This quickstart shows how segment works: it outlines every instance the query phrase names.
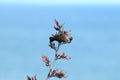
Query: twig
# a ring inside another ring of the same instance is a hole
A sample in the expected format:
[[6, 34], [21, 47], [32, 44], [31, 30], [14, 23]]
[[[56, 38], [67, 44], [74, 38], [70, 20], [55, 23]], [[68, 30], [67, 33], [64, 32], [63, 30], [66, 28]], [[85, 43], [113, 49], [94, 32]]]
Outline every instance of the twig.
[[45, 80], [48, 80], [50, 77], [50, 73], [51, 73], [54, 66], [56, 62], [57, 58], [57, 56], [56, 56], [60, 47], [61, 43], [58, 43], [58, 45], [55, 50], [55, 54], [54, 59], [51, 65], [49, 65], [49, 72]]

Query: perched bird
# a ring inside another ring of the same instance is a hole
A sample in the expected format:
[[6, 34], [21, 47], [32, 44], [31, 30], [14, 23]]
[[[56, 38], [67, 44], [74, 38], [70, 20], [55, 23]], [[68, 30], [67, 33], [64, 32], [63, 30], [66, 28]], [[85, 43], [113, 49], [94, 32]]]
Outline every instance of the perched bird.
[[56, 34], [51, 37], [49, 37], [50, 43], [54, 41], [56, 41], [60, 43], [63, 43], [61, 42], [66, 43], [72, 43], [70, 42], [74, 39], [73, 38], [70, 34], [64, 33], [58, 33]]
[[53, 28], [58, 32], [54, 35], [51, 36], [53, 37], [49, 37], [50, 43], [53, 43], [51, 42], [56, 41], [60, 43], [72, 43], [70, 42], [74, 39], [73, 38], [70, 34], [67, 33], [70, 31], [65, 31], [63, 26], [64, 24], [64, 22], [61, 26], [59, 23], [55, 18], [55, 22], [56, 26]]

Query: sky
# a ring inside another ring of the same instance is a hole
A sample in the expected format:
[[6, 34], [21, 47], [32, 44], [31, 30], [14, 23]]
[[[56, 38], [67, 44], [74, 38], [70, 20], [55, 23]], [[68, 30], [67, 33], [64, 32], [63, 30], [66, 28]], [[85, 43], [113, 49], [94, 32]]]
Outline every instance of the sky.
[[118, 4], [116, 5], [120, 4], [120, 0], [0, 0], [0, 3], [11, 4], [11, 3], [14, 4], [35, 4], [48, 5], [73, 5], [86, 4], [86, 5], [90, 4], [94, 5], [93, 4], [95, 5], [96, 4], [101, 4], [105, 5], [103, 4], [112, 5], [112, 4], [114, 5]]
[[[71, 35], [73, 36], [73, 40], [71, 44], [62, 45], [59, 52], [64, 52], [72, 59], [68, 61], [63, 60], [56, 63], [55, 69], [57, 68], [66, 72], [67, 72], [68, 78], [61, 80], [120, 80], [120, 57], [119, 59], [120, 53], [120, 6], [113, 6], [114, 3], [119, 4], [119, 1], [115, 0], [103, 1], [101, 0], [84, 2], [87, 5], [81, 6], [74, 6], [74, 4], [82, 4], [82, 2], [76, 3], [72, 2], [72, 0], [64, 2], [61, 1], [57, 7], [55, 1], [44, 1], [44, 2], [32, 0], [22, 0], [18, 1], [8, 0], [10, 1], [5, 0], [1, 0], [0, 3], [5, 6], [0, 5], [0, 80], [25, 80], [27, 75], [34, 76], [36, 73], [38, 80], [45, 80], [46, 74], [48, 70], [45, 66], [41, 58], [43, 54], [47, 55], [51, 61], [53, 59], [54, 51], [48, 46], [49, 42], [49, 37], [55, 33], [54, 26], [54, 19], [57, 19], [61, 24], [65, 21], [65, 30], [71, 30]], [[93, 3], [98, 3], [98, 1], [106, 5], [110, 2], [111, 6], [96, 6], [98, 5], [90, 6], [86, 3], [90, 2]], [[41, 6], [42, 4], [46, 5], [51, 4], [55, 4], [50, 6]], [[58, 80], [60, 79], [52, 78], [50, 80]], [[69, 4], [69, 6], [63, 6], [63, 4]], [[19, 3], [21, 4], [18, 6], [14, 4]], [[29, 4], [35, 4], [37, 5], [26, 5]], [[41, 4], [38, 7], [37, 3]], [[21, 5], [25, 4], [26, 6]], [[8, 4], [13, 4], [11, 5]]]

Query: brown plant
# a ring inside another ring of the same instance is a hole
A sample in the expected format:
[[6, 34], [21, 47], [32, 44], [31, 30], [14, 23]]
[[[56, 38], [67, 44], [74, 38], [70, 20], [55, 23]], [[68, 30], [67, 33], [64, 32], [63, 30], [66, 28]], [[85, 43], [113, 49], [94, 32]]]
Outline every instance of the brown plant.
[[[65, 31], [63, 25], [64, 27], [64, 22], [61, 26], [59, 23], [55, 18], [55, 22], [56, 26], [54, 26], [54, 28], [57, 32], [50, 37], [49, 38], [49, 45], [55, 52], [54, 59], [51, 63], [50, 65], [50, 60], [49, 59], [46, 55], [42, 55], [42, 59], [46, 66], [49, 67], [49, 71], [45, 80], [49, 80], [48, 79], [53, 77], [60, 78], [67, 78], [66, 73], [64, 73], [61, 69], [60, 71], [57, 69], [53, 69], [56, 62], [58, 60], [64, 59], [67, 60], [71, 59], [71, 57], [67, 56], [66, 55], [64, 52], [60, 53], [58, 53], [58, 51], [61, 45], [69, 43], [72, 43], [70, 42], [74, 39], [73, 38], [69, 33], [71, 31]], [[27, 80], [37, 80], [36, 76], [32, 77], [32, 78], [28, 76], [27, 75]]]

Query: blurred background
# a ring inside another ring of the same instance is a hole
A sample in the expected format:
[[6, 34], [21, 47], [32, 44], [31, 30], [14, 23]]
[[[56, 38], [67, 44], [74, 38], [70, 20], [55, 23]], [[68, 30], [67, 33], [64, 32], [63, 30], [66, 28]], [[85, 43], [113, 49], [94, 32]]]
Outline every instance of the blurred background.
[[[69, 61], [65, 61], [63, 60], [56, 63], [55, 69], [57, 68], [66, 72], [67, 72], [68, 78], [61, 80], [120, 80], [120, 5], [120, 0], [86, 0], [82, 1], [78, 0], [57, 0], [59, 1], [53, 0], [43, 0], [45, 1], [39, 0], [1, 0], [0, 3], [0, 80], [26, 80], [26, 75], [32, 76], [37, 75], [38, 80], [45, 80], [48, 70], [42, 61], [41, 56], [44, 54], [48, 55], [51, 60], [53, 59], [54, 51], [48, 46], [49, 42], [49, 37], [55, 33], [54, 26], [54, 19], [57, 19], [61, 24], [65, 21], [65, 30], [71, 30], [71, 34], [74, 38], [71, 44], [61, 46], [59, 53], [64, 52], [73, 58]], [[53, 79], [59, 80], [56, 78], [52, 78], [49, 80], [55, 80]]]

